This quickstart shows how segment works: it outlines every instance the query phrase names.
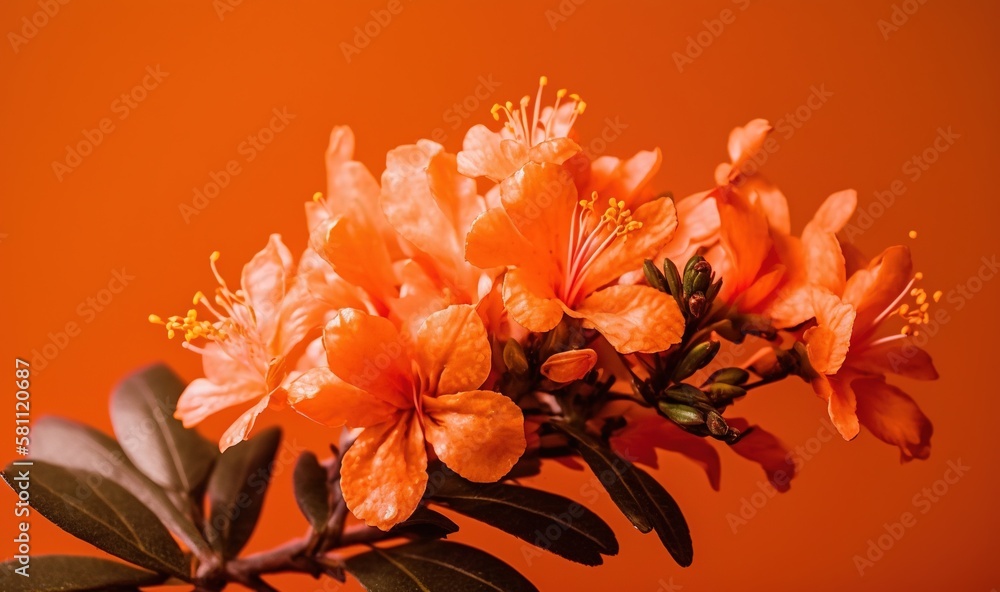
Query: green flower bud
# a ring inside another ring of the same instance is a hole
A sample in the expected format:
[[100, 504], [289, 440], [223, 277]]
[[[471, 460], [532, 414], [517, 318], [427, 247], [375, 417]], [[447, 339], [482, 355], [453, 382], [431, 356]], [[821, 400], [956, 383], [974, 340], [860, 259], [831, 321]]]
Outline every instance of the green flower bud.
[[646, 281], [652, 287], [660, 291], [666, 291], [665, 280], [664, 276], [656, 267], [653, 263], [652, 260], [646, 259], [643, 264], [643, 270]]
[[746, 395], [746, 390], [740, 386], [728, 384], [723, 382], [715, 382], [709, 388], [709, 392], [711, 399], [714, 404], [727, 404], [734, 399]]
[[713, 411], [707, 414], [705, 420], [706, 427], [712, 435], [718, 438], [726, 436], [729, 432], [729, 427], [721, 415]]
[[708, 364], [715, 356], [718, 352], [721, 346], [719, 341], [712, 340], [699, 344], [691, 349], [675, 369], [673, 376], [674, 381], [681, 381], [687, 378]]
[[745, 383], [749, 380], [750, 375], [748, 371], [737, 367], [724, 368], [715, 372], [709, 377], [707, 383], [724, 383], [730, 385], [741, 385]]
[[705, 393], [699, 389], [687, 384], [680, 384], [665, 391], [665, 396], [673, 402], [688, 405], [696, 405], [700, 404], [707, 405], [711, 404]]
[[[663, 273], [669, 293], [678, 298], [682, 295], [680, 275], [676, 266], [669, 258], [665, 258], [663, 264]], [[680, 300], [677, 301], [680, 305]]]
[[686, 405], [668, 403], [662, 400], [658, 405], [661, 412], [667, 417], [679, 425], [691, 426], [704, 424], [705, 418], [701, 411]]

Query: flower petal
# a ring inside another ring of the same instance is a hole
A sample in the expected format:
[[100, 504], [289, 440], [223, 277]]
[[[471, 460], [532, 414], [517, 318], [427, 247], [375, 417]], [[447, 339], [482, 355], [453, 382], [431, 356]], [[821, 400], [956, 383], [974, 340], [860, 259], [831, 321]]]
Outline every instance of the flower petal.
[[910, 250], [904, 246], [894, 246], [887, 249], [872, 261], [867, 270], [859, 270], [848, 280], [844, 292], [844, 300], [853, 304], [858, 312], [854, 333], [860, 337], [869, 334], [874, 328], [874, 322], [902, 293], [907, 287], [913, 276]]
[[881, 440], [899, 447], [902, 461], [928, 458], [930, 454], [930, 439], [933, 431], [932, 424], [910, 397], [898, 388], [886, 383], [884, 377], [855, 379], [851, 385], [857, 394], [857, 414], [862, 424]]
[[519, 232], [546, 258], [554, 262], [565, 262], [571, 218], [577, 206], [577, 190], [570, 174], [559, 165], [529, 163], [501, 183], [501, 198], [503, 207]]
[[649, 353], [662, 351], [679, 342], [684, 331], [685, 321], [673, 297], [648, 286], [634, 285], [615, 285], [590, 295], [575, 311], [585, 318], [585, 326], [597, 329], [619, 353]]
[[518, 323], [530, 331], [545, 332], [555, 327], [562, 319], [564, 312], [564, 305], [556, 296], [551, 286], [534, 273], [524, 268], [510, 269], [505, 275], [503, 286], [503, 301], [509, 315]]
[[385, 318], [373, 316], [357, 309], [342, 309], [327, 325], [324, 332], [324, 341], [330, 370], [344, 381], [398, 408], [411, 408], [412, 371], [406, 345], [393, 324]]
[[892, 373], [919, 380], [936, 380], [938, 375], [930, 355], [924, 350], [912, 344], [912, 337], [884, 341], [855, 352], [858, 355], [852, 355], [851, 365], [859, 370], [873, 374], [883, 375]]
[[547, 378], [558, 383], [568, 383], [582, 378], [593, 369], [597, 361], [597, 354], [592, 348], [559, 352], [550, 356], [541, 366], [540, 371]]
[[818, 373], [830, 375], [837, 373], [845, 361], [851, 342], [851, 335], [856, 313], [852, 306], [843, 302], [837, 296], [817, 290], [813, 292], [813, 309], [818, 324], [805, 332], [803, 338], [805, 342], [810, 364]]
[[856, 411], [857, 403], [855, 393], [851, 387], [849, 378], [842, 378], [835, 376], [821, 375], [811, 381], [813, 388], [817, 395], [825, 399], [828, 404], [828, 412], [831, 420], [841, 435], [846, 440], [850, 440], [856, 437], [860, 431], [860, 427]]
[[174, 416], [182, 421], [185, 427], [191, 427], [199, 423], [209, 416], [223, 409], [254, 400], [267, 394], [267, 390], [263, 380], [253, 381], [247, 376], [238, 374], [230, 377], [220, 384], [213, 382], [206, 378], [197, 378], [187, 385], [178, 400]]
[[436, 397], [423, 397], [423, 408], [425, 416], [424, 427], [427, 441], [432, 445], [436, 454], [445, 464], [465, 478], [475, 482], [495, 482], [508, 473], [524, 452], [526, 445], [522, 412], [516, 404], [504, 395], [491, 391], [478, 390]]
[[333, 268], [338, 275], [353, 284], [365, 290], [371, 297], [384, 302], [396, 295], [396, 282], [388, 249], [378, 229], [365, 221], [346, 216], [342, 216], [329, 220], [318, 227], [311, 238], [311, 245]]
[[254, 309], [257, 316], [258, 327], [261, 334], [267, 341], [274, 333], [278, 318], [278, 311], [286, 292], [287, 286], [293, 278], [293, 259], [291, 253], [282, 242], [279, 234], [271, 234], [268, 244], [247, 263], [242, 270], [241, 285], [249, 303]]
[[453, 305], [428, 317], [416, 335], [415, 352], [416, 360], [421, 372], [421, 378], [430, 384], [425, 384], [426, 392], [449, 394], [475, 389], [481, 386], [488, 376], [491, 368], [491, 348], [485, 327], [474, 307], [467, 305]]
[[472, 264], [483, 269], [504, 266], [537, 266], [541, 258], [536, 249], [516, 229], [505, 211], [498, 207], [483, 212], [474, 222], [466, 237], [465, 250], [465, 259]]
[[220, 440], [219, 446], [220, 452], [225, 452], [226, 449], [247, 439], [255, 424], [257, 416], [267, 408], [270, 402], [270, 396], [265, 396], [252, 407], [238, 417], [236, 421], [225, 431]]
[[463, 150], [457, 154], [457, 164], [459, 172], [464, 175], [473, 178], [484, 176], [498, 182], [512, 174], [518, 167], [507, 158], [500, 149], [501, 138], [499, 134], [492, 131], [483, 125], [478, 124], [469, 129], [463, 141]]
[[324, 366], [306, 371], [288, 385], [288, 404], [303, 416], [330, 427], [339, 427], [345, 425], [352, 427], [366, 427], [388, 421], [397, 408], [343, 381]]
[[345, 502], [354, 515], [369, 525], [385, 530], [407, 519], [417, 507], [426, 489], [427, 477], [427, 457], [424, 438], [419, 422], [413, 412], [408, 412], [391, 421], [365, 428], [344, 455], [341, 471], [341, 486]]

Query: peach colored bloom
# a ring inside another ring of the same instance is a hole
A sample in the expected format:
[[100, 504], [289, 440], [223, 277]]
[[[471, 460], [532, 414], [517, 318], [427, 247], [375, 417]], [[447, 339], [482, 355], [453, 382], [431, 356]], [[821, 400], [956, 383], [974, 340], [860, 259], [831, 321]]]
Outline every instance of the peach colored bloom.
[[514, 402], [498, 392], [478, 390], [491, 370], [491, 351], [485, 328], [472, 306], [454, 305], [428, 316], [410, 345], [388, 319], [345, 308], [327, 325], [324, 337], [330, 369], [317, 369], [310, 382], [290, 385], [288, 401], [301, 414], [331, 426], [345, 425], [364, 429], [342, 458], [341, 485], [346, 503], [357, 518], [385, 530], [408, 518], [418, 505], [427, 484], [428, 445], [446, 465], [464, 477], [475, 482], [493, 482], [505, 475], [522, 455], [526, 447], [522, 412]]
[[489, 209], [475, 221], [466, 241], [466, 257], [470, 262], [483, 268], [510, 266], [504, 277], [503, 300], [509, 316], [530, 331], [543, 332], [553, 329], [566, 315], [583, 319], [584, 327], [598, 330], [621, 353], [662, 351], [679, 341], [685, 323], [673, 297], [647, 286], [615, 284], [623, 274], [634, 270], [670, 238], [678, 222], [671, 199], [606, 199], [594, 193], [587, 199], [579, 199], [574, 181], [565, 168], [557, 165], [528, 163], [501, 183], [502, 207]]
[[[199, 291], [193, 303], [205, 305], [213, 320], [201, 320], [194, 308], [184, 317], [171, 317], [164, 322], [154, 315], [149, 316], [152, 322], [166, 325], [168, 335], [183, 334], [186, 347], [202, 354], [205, 376], [191, 382], [180, 396], [175, 415], [188, 427], [225, 408], [255, 402], [224, 432], [219, 448], [223, 450], [247, 438], [258, 416], [266, 407], [282, 407], [292, 368], [287, 356], [317, 324], [319, 311], [300, 277], [296, 276], [291, 255], [277, 234], [271, 236], [267, 246], [243, 268], [240, 290], [232, 291], [216, 269], [217, 252], [211, 258], [212, 268], [220, 284], [211, 300]], [[193, 346], [190, 341], [204, 338], [209, 342], [203, 347]]]
[[530, 103], [530, 97], [524, 96], [516, 107], [511, 101], [504, 105], [496, 104], [491, 111], [494, 118], [499, 121], [502, 113], [508, 118], [500, 132], [493, 132], [481, 124], [472, 127], [467, 133], [463, 142], [463, 149], [457, 156], [458, 171], [471, 178], [484, 176], [498, 182], [508, 177], [528, 162], [561, 164], [580, 151], [579, 146], [568, 137], [576, 118], [585, 111], [586, 105], [577, 94], [570, 94], [564, 89], [557, 90], [555, 106], [541, 108], [542, 91], [549, 81], [542, 75], [530, 120], [527, 108]]
[[[932, 424], [907, 394], [886, 382], [886, 375], [891, 373], [921, 380], [936, 380], [937, 373], [928, 353], [913, 344], [912, 327], [928, 321], [926, 292], [913, 286], [915, 282], [909, 250], [897, 245], [888, 249], [873, 260], [867, 269], [859, 270], [848, 279], [839, 295], [822, 290], [814, 291], [815, 326], [805, 331], [804, 335], [809, 361], [815, 373], [812, 383], [815, 392], [827, 401], [831, 420], [845, 439], [853, 439], [863, 425], [882, 441], [899, 446], [902, 460], [929, 457]], [[879, 330], [892, 316], [902, 316], [907, 322], [901, 334], [879, 337]], [[827, 283], [836, 282], [842, 271], [836, 270]], [[908, 297], [916, 297], [913, 305], [902, 302]]]
[[783, 234], [790, 234], [790, 220], [787, 200], [780, 190], [759, 173], [760, 168], [767, 159], [777, 148], [776, 140], [768, 137], [773, 129], [765, 119], [754, 119], [744, 126], [733, 129], [729, 137], [728, 148], [731, 162], [721, 164], [717, 167], [715, 175], [717, 185], [721, 187], [729, 185], [743, 193], [754, 204], [760, 203], [760, 208], [767, 218], [770, 227]]

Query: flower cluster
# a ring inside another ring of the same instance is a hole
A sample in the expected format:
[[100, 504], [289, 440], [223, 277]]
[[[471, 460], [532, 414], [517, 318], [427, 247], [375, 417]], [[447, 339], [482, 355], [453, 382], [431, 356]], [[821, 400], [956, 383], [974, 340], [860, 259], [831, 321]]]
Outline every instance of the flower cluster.
[[210, 259], [219, 283], [213, 294], [197, 293], [186, 316], [149, 317], [203, 357], [205, 377], [192, 381], [179, 400], [176, 415], [188, 427], [227, 407], [244, 410], [219, 441], [223, 450], [247, 438], [258, 415], [267, 410], [293, 410], [327, 427], [348, 428], [340, 482], [347, 507], [367, 524], [387, 530], [412, 515], [426, 492], [429, 462], [439, 460], [470, 482], [497, 482], [523, 460], [541, 457], [568, 460], [573, 453], [566, 426], [604, 440], [626, 460], [656, 466], [658, 448], [679, 452], [704, 467], [713, 486], [719, 485], [717, 439], [772, 473], [787, 468], [786, 452], [776, 437], [724, 411], [755, 388], [794, 375], [809, 382], [844, 439], [854, 438], [862, 427], [900, 450], [903, 459], [928, 457], [931, 424], [909, 396], [885, 380], [890, 373], [923, 380], [937, 378], [929, 356], [912, 342], [939, 295], [920, 288], [906, 247], [893, 246], [869, 261], [838, 235], [857, 207], [855, 191], [832, 194], [798, 236], [792, 232], [787, 198], [756, 166], [771, 127], [759, 118], [733, 131], [728, 142], [729, 161], [716, 168], [713, 187], [680, 200], [649, 186], [662, 161], [660, 150], [644, 151], [624, 160], [607, 155], [589, 159], [576, 140], [574, 124], [587, 105], [578, 95], [558, 89], [553, 105], [542, 107], [547, 80], [542, 76], [536, 97], [494, 106], [492, 116], [503, 124], [498, 132], [479, 124], [468, 130], [458, 155], [427, 139], [392, 149], [380, 179], [353, 158], [355, 137], [346, 126], [334, 129], [326, 156], [328, 187], [305, 205], [310, 241], [298, 263], [277, 234], [243, 269], [239, 288], [231, 288], [216, 269], [217, 252]]

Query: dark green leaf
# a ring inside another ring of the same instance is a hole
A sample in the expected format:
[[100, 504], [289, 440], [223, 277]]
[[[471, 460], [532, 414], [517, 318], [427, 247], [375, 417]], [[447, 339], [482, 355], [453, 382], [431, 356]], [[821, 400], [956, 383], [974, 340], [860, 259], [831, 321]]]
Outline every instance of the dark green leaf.
[[25, 470], [29, 473], [31, 507], [69, 533], [107, 552], [140, 566], [159, 572], [184, 577], [188, 576], [188, 561], [174, 540], [155, 514], [119, 485], [95, 473], [66, 469], [41, 461], [35, 461], [31, 467], [8, 465], [3, 474], [4, 479], [17, 491]]
[[689, 529], [685, 519], [677, 503], [657, 480], [640, 468], [633, 466], [633, 470], [637, 474], [647, 496], [652, 503], [647, 508], [647, 512], [660, 539], [664, 546], [679, 565], [685, 567], [691, 565], [693, 558], [693, 548]]
[[536, 592], [536, 588], [523, 576], [507, 564], [493, 556], [472, 547], [452, 542], [435, 540], [416, 542], [386, 549], [377, 548], [350, 558], [346, 562], [347, 571], [359, 580], [366, 590], [373, 592]]
[[185, 429], [180, 421], [173, 417], [178, 398], [185, 388], [184, 384], [167, 366], [155, 365], [132, 374], [116, 387], [111, 398], [111, 420], [119, 443], [134, 465], [160, 486], [182, 492], [191, 492], [202, 484], [218, 454], [215, 446], [192, 430]]
[[299, 456], [294, 471], [293, 477], [295, 498], [299, 508], [306, 517], [315, 532], [323, 532], [331, 513], [330, 498], [330, 491], [327, 484], [328, 476], [327, 469], [320, 464], [317, 458], [312, 452], [306, 451]]
[[614, 532], [600, 517], [576, 502], [558, 495], [535, 489], [502, 483], [482, 484], [472, 483], [452, 473], [434, 490], [430, 500], [460, 513], [496, 527], [540, 548], [548, 550], [567, 559], [592, 566], [603, 564], [602, 554], [615, 555], [619, 549]]
[[405, 521], [393, 527], [391, 531], [396, 534], [406, 534], [415, 535], [422, 538], [443, 538], [459, 530], [458, 525], [445, 516], [422, 505]]
[[31, 575], [25, 578], [14, 571], [24, 567], [15, 560], [7, 561], [0, 566], [0, 590], [7, 592], [101, 592], [111, 590], [131, 590], [139, 587], [160, 584], [166, 577], [117, 562], [93, 557], [60, 555], [32, 556], [27, 573]]
[[568, 436], [573, 447], [578, 450], [583, 458], [608, 492], [615, 503], [636, 528], [644, 533], [652, 531], [653, 525], [645, 510], [648, 499], [643, 486], [630, 463], [617, 455], [605, 444], [581, 429], [562, 422], [553, 422], [551, 425]]
[[205, 527], [206, 539], [227, 558], [235, 558], [250, 538], [260, 514], [271, 474], [271, 464], [275, 456], [281, 437], [281, 429], [275, 427], [262, 431], [259, 435], [229, 448], [219, 458], [208, 484], [208, 494], [210, 502], [210, 515]]
[[96, 473], [113, 481], [128, 491], [156, 514], [165, 526], [180, 537], [183, 542], [202, 557], [206, 557], [211, 553], [211, 549], [190, 519], [179, 511], [162, 489], [135, 468], [116, 441], [95, 429], [72, 421], [54, 417], [44, 417], [36, 422], [32, 428], [33, 437], [31, 451], [31, 458], [71, 469], [78, 469]]

